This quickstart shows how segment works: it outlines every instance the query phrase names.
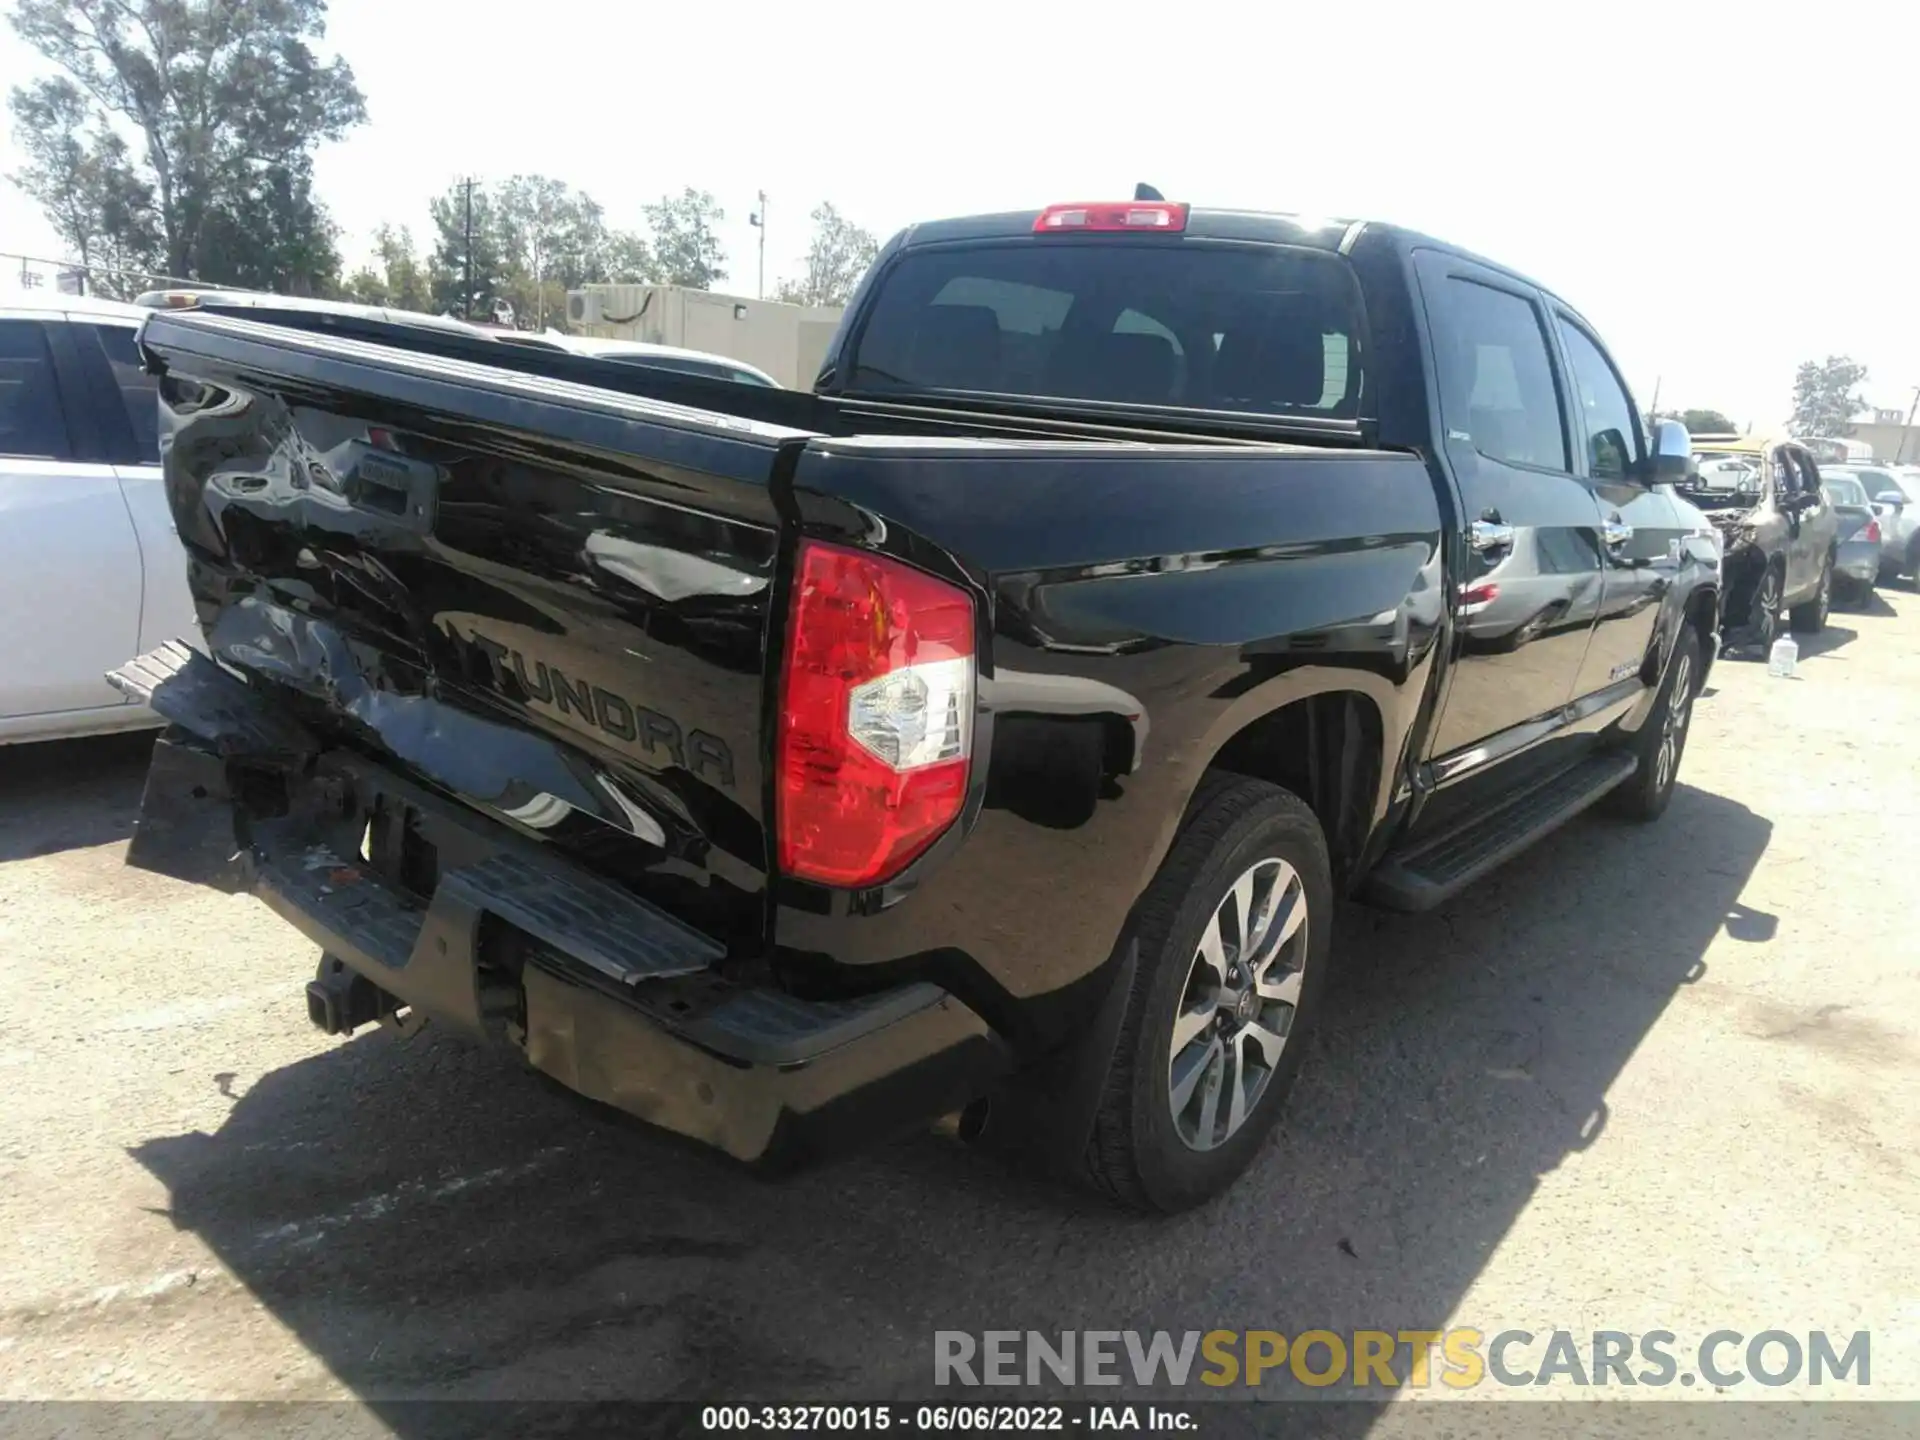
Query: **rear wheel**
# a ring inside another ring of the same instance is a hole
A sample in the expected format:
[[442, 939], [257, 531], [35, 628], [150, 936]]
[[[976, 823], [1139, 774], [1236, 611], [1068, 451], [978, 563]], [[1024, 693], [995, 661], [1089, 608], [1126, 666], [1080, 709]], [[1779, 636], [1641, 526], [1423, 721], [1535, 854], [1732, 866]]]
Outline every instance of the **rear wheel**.
[[1702, 676], [1700, 640], [1691, 625], [1682, 627], [1654, 709], [1634, 739], [1633, 748], [1639, 763], [1632, 777], [1608, 795], [1603, 805], [1610, 813], [1645, 823], [1661, 817], [1671, 800], [1688, 732], [1692, 709]]
[[1830, 616], [1834, 578], [1834, 563], [1831, 555], [1824, 561], [1814, 594], [1807, 600], [1793, 607], [1790, 616], [1793, 631], [1815, 635], [1824, 629]]
[[1170, 1212], [1198, 1205], [1225, 1189], [1247, 1168], [1276, 1120], [1297, 1069], [1325, 976], [1332, 908], [1330, 865], [1320, 825], [1299, 798], [1266, 782], [1224, 775], [1208, 783], [1140, 906], [1136, 930], [1138, 960], [1127, 1010], [1085, 1158], [1085, 1175], [1096, 1188], [1132, 1208]]

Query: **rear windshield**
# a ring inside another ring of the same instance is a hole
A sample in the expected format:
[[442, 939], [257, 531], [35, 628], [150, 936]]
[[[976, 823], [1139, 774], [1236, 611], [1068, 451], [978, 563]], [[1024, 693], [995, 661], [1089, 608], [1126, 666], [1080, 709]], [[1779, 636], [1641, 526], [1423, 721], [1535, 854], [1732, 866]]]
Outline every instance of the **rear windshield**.
[[1849, 475], [1828, 474], [1825, 478], [1824, 489], [1831, 504], [1861, 506], [1867, 504], [1868, 498], [1859, 480]]
[[849, 364], [848, 388], [876, 392], [938, 389], [1334, 418], [1355, 417], [1361, 392], [1358, 289], [1345, 261], [1321, 252], [1299, 249], [1129, 242], [1036, 241], [909, 252], [887, 271]]

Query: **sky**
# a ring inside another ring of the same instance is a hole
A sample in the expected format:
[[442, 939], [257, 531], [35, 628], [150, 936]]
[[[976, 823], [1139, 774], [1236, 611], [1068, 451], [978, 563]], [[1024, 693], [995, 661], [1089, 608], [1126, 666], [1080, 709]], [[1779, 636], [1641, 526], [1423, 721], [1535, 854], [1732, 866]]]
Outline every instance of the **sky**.
[[[1920, 85], [1920, 7], [1827, 0], [1817, 6], [1754, 7], [1718, 0], [1301, 4], [1190, 0], [1152, 6], [989, 0], [740, 4], [717, 0], [683, 10], [588, 0], [462, 7], [460, 24], [428, 0], [332, 0], [325, 47], [346, 55], [368, 100], [369, 124], [318, 155], [318, 187], [356, 261], [382, 221], [428, 232], [426, 201], [463, 174], [549, 173], [594, 195], [615, 225], [640, 227], [643, 204], [689, 184], [713, 192], [724, 208], [731, 292], [755, 292], [757, 233], [746, 223], [758, 190], [768, 192], [767, 286], [800, 268], [811, 209], [823, 199], [882, 236], [916, 219], [1128, 195], [1140, 180], [1193, 204], [1404, 222], [1523, 271], [1562, 295], [1601, 330], [1642, 406], [1715, 408], [1764, 430], [1784, 420], [1798, 363], [1844, 353], [1867, 365], [1870, 402], [1904, 410], [1920, 385]], [[56, 243], [30, 201], [0, 182], [0, 252], [51, 253]], [[10, 31], [0, 31], [0, 82], [9, 85], [45, 67]], [[0, 140], [0, 174], [20, 164], [10, 133]]]

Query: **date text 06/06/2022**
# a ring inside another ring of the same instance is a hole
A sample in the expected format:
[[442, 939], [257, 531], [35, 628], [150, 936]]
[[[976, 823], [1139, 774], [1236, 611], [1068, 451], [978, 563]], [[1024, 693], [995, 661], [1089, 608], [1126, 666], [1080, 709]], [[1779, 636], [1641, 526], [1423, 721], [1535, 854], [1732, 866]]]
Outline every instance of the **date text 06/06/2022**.
[[852, 1405], [718, 1405], [702, 1407], [699, 1425], [704, 1432], [869, 1432], [900, 1431], [904, 1433], [974, 1432], [978, 1433], [1100, 1431], [1148, 1431], [1190, 1434], [1199, 1428], [1191, 1408], [1137, 1405], [1061, 1404], [1014, 1405], [881, 1403]]

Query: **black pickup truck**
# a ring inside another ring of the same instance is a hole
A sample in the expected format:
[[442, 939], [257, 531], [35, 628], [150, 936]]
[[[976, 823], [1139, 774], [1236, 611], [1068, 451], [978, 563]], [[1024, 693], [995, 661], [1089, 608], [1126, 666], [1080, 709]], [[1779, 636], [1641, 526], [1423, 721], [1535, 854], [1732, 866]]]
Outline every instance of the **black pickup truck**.
[[1560, 299], [1507, 270], [1405, 230], [1136, 201], [925, 223], [892, 239], [862, 283], [811, 394], [659, 374], [366, 316], [264, 306], [156, 312], [141, 339], [160, 386], [165, 473], [205, 637], [130, 661], [116, 682], [173, 722], [154, 759], [130, 863], [256, 893], [323, 950], [307, 1005], [327, 1033], [428, 1020], [509, 1046], [571, 1089], [750, 1161], [776, 1166], [959, 1115], [961, 1130], [1067, 1167], [1127, 1204], [1172, 1211], [1222, 1190], [1249, 1162], [1282, 1106], [1336, 955], [1336, 896], [1409, 911], [1431, 907], [1595, 802], [1644, 821], [1665, 809], [1717, 633], [1719, 544], [1666, 485], [1687, 472], [1686, 433], [1667, 423], [1649, 433], [1594, 331]]

